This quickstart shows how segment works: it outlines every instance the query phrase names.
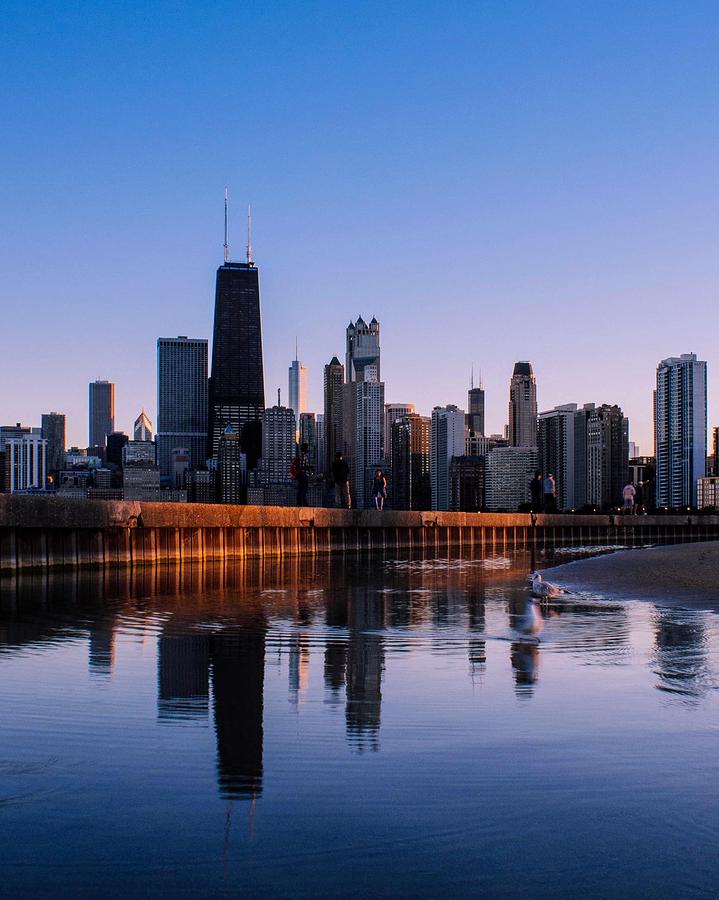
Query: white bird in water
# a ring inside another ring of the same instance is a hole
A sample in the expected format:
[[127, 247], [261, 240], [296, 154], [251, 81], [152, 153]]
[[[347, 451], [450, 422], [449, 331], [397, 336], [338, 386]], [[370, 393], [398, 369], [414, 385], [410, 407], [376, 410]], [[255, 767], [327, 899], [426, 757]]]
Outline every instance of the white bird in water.
[[537, 598], [545, 600], [555, 598], [564, 592], [558, 585], [549, 582], [544, 582], [540, 573], [534, 572], [530, 574], [532, 595]]
[[515, 630], [524, 635], [537, 635], [543, 630], [543, 618], [540, 611], [531, 598], [527, 598], [525, 609], [522, 615], [517, 616], [514, 626]]

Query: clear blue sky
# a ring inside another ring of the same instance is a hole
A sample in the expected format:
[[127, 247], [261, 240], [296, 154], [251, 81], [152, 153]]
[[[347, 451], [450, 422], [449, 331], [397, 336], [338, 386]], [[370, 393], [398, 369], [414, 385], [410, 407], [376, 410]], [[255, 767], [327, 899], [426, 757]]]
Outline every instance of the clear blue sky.
[[563, 402], [617, 402], [632, 420], [632, 437], [651, 453], [651, 393], [658, 359], [693, 350], [709, 361], [710, 425], [719, 423], [718, 279], [719, 140], [719, 5], [715, 2], [547, 2], [387, 3], [5, 3], [0, 38], [2, 137], [0, 143], [2, 348], [0, 422], [38, 422], [42, 411], [66, 411], [71, 443], [87, 442], [87, 382], [99, 376], [117, 383], [117, 427], [127, 430], [142, 405], [155, 415], [155, 343], [158, 336], [210, 336], [215, 270], [222, 257], [222, 190], [229, 183], [233, 210], [233, 256], [243, 255], [244, 204], [253, 201], [255, 255], [261, 274], [267, 399], [285, 390], [296, 334], [310, 375], [310, 407], [322, 409], [322, 364], [344, 351], [344, 329], [351, 316], [380, 319], [387, 401], [415, 401], [422, 412], [451, 401], [465, 407], [470, 365], [483, 369], [490, 431], [502, 429], [513, 361], [530, 358], [537, 376], [540, 410]]

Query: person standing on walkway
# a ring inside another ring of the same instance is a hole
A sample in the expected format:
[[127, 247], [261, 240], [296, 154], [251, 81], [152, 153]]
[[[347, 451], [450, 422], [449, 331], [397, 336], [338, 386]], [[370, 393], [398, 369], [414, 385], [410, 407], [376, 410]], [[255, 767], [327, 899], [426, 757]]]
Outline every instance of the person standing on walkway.
[[543, 483], [543, 491], [544, 495], [543, 499], [544, 505], [544, 511], [547, 513], [557, 513], [556, 496], [556, 483], [553, 474], [548, 474]]
[[623, 489], [622, 495], [623, 497], [623, 511], [625, 515], [631, 515], [634, 510], [634, 506], [636, 491], [632, 482], [628, 482]]
[[307, 443], [303, 443], [300, 448], [297, 481], [297, 506], [302, 507], [308, 506], [308, 489], [311, 472], [311, 468], [308, 455], [309, 447]]
[[636, 486], [634, 502], [635, 506], [634, 509], [636, 515], [645, 515], [644, 496], [644, 487], [643, 482], [639, 481]]
[[377, 468], [373, 480], [372, 491], [377, 510], [381, 510], [383, 509], [387, 494], [387, 482], [382, 470]]
[[543, 508], [544, 494], [544, 484], [541, 473], [538, 469], [535, 473], [533, 478], [530, 483], [531, 507], [533, 512], [542, 512]]
[[332, 466], [332, 475], [335, 487], [336, 504], [347, 509], [351, 508], [351, 501], [349, 479], [350, 469], [341, 451], [336, 451], [335, 460]]

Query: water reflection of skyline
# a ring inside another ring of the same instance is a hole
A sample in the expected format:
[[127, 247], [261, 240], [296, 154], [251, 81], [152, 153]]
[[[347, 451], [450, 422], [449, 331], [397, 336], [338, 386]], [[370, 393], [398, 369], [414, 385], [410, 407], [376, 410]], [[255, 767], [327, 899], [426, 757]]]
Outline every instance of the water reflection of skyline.
[[[286, 674], [286, 696], [299, 715], [313, 689], [309, 673], [319, 661], [325, 703], [344, 708], [344, 738], [353, 752], [381, 750], [383, 696], [388, 669], [406, 653], [464, 653], [472, 683], [482, 685], [488, 671], [487, 641], [500, 641], [517, 699], [530, 700], [538, 690], [541, 656], [569, 651], [587, 664], [621, 665], [631, 651], [631, 621], [623, 605], [559, 602], [543, 610], [546, 628], [540, 643], [521, 639], [512, 631], [527, 591], [522, 560], [516, 569], [442, 564], [370, 565], [365, 561], [292, 560], [280, 561], [275, 566], [245, 565], [234, 569], [75, 573], [0, 583], [0, 655], [82, 639], [86, 641], [89, 677], [99, 684], [111, 679], [118, 658], [118, 635], [129, 633], [157, 643], [157, 719], [163, 726], [178, 727], [198, 722], [215, 730], [218, 790], [226, 798], [253, 798], [263, 794], [266, 672], [269, 642]], [[699, 700], [712, 682], [705, 613], [658, 609], [652, 615], [654, 645], [650, 663], [662, 689], [679, 697]]]

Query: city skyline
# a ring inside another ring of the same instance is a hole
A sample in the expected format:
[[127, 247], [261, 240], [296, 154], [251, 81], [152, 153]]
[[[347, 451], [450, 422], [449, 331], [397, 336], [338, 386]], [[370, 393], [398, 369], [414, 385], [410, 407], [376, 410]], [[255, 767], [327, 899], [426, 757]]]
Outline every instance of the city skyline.
[[[11, 77], [5, 82], [6, 140], [1, 148], [6, 243], [0, 248], [8, 371], [26, 372], [21, 393], [5, 377], [0, 395], [0, 420], [37, 422], [51, 408], [67, 413], [69, 443], [82, 445], [86, 384], [98, 376], [118, 384], [116, 426], [127, 432], [142, 406], [155, 422], [154, 343], [158, 335], [212, 336], [212, 273], [222, 259], [222, 194], [230, 185], [230, 256], [243, 258], [247, 201], [253, 201], [255, 255], [262, 272], [267, 397], [286, 384], [287, 350], [298, 336], [309, 375], [309, 409], [322, 409], [322, 367], [335, 354], [342, 359], [342, 330], [361, 310], [382, 320], [388, 402], [413, 401], [426, 416], [436, 404], [464, 407], [471, 365], [483, 371], [488, 432], [504, 425], [505, 387], [515, 360], [530, 359], [537, 377], [539, 411], [570, 402], [619, 403], [632, 425], [632, 436], [645, 452], [651, 444], [651, 399], [658, 360], [691, 351], [709, 363], [709, 424], [719, 422], [717, 393], [715, 215], [719, 191], [713, 165], [719, 130], [713, 110], [718, 84], [713, 62], [717, 7], [701, 2], [686, 8], [635, 5], [596, 16], [589, 5], [551, 4], [551, 8], [467, 7], [459, 18], [439, 14], [440, 6], [419, 4], [408, 18], [399, 7], [356, 21], [324, 3], [310, 16], [291, 8], [257, 12], [241, 73], [226, 65], [247, 24], [238, 12], [221, 7], [146, 18], [131, 10], [93, 9], [92, 22], [79, 7], [10, 9], [0, 41]], [[226, 116], [227, 99], [242, 95], [246, 115]], [[53, 326], [28, 333], [26, 310]], [[430, 36], [436, 57], [431, 67], [423, 50]], [[425, 364], [427, 351], [443, 359], [440, 368]], [[439, 281], [427, 277], [428, 266], [442, 266]], [[25, 366], [31, 343], [37, 366]]]

